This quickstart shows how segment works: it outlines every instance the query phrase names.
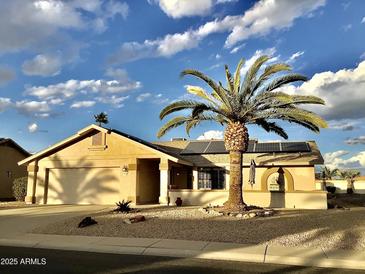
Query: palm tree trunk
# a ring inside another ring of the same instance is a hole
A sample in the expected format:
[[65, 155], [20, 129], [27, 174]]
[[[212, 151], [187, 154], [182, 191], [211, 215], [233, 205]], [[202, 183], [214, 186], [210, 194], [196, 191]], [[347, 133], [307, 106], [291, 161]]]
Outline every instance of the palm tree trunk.
[[354, 181], [351, 179], [347, 179], [347, 194], [353, 194], [353, 185]]
[[242, 191], [242, 151], [229, 151], [230, 161], [230, 176], [229, 195], [228, 200], [224, 204], [224, 208], [231, 210], [243, 210], [247, 205], [243, 202]]

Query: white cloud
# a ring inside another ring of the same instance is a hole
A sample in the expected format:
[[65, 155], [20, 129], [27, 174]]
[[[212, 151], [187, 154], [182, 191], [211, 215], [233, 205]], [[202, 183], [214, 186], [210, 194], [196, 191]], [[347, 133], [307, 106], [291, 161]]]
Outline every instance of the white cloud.
[[230, 3], [238, 2], [238, 0], [217, 0], [217, 4], [221, 4]]
[[309, 108], [322, 115], [329, 120], [355, 119], [364, 118], [365, 116], [365, 110], [364, 106], [365, 102], [365, 61], [362, 61], [355, 69], [342, 69], [335, 72], [328, 71], [315, 74], [310, 80], [296, 87], [292, 85], [285, 88], [286, 91], [292, 94], [311, 95], [317, 96], [325, 100], [326, 104], [325, 106], [314, 106]]
[[38, 129], [38, 125], [36, 123], [32, 123], [28, 125], [28, 132], [33, 133], [35, 133]]
[[12, 103], [10, 98], [6, 98], [0, 97], [0, 113], [4, 111], [10, 107], [11, 105], [12, 107]]
[[[365, 151], [361, 151], [349, 157], [348, 156], [351, 154], [347, 151], [341, 150], [333, 152], [324, 154], [325, 165], [331, 167], [329, 168], [350, 169], [361, 169], [365, 167]], [[345, 155], [347, 158], [344, 158]]]
[[46, 101], [35, 101], [21, 100], [23, 101], [19, 101], [15, 102], [15, 107], [21, 115], [22, 114], [28, 116], [44, 117], [48, 117], [50, 114], [51, 109]]
[[206, 15], [210, 12], [214, 4], [212, 0], [193, 0], [195, 1], [187, 0], [156, 0], [160, 7], [164, 12], [166, 14], [170, 17], [174, 18], [189, 17], [189, 16]]
[[111, 95], [113, 96], [97, 97], [96, 99], [97, 101], [102, 103], [111, 105], [116, 108], [120, 108], [124, 106], [123, 102], [129, 98], [129, 96], [119, 96]]
[[54, 55], [46, 55], [40, 54], [31, 59], [32, 60], [27, 60], [23, 63], [22, 68], [23, 73], [27, 75], [51, 76], [54, 76], [60, 73], [62, 62], [60, 56]]
[[287, 63], [292, 63], [296, 61], [296, 59], [297, 59], [304, 54], [304, 51], [298, 51], [291, 55], [287, 61]]
[[308, 14], [325, 4], [325, 0], [296, 0], [298, 1], [286, 0], [277, 1], [269, 0], [258, 2], [241, 17], [234, 26], [226, 41], [226, 46], [230, 47], [237, 43], [237, 42], [245, 40], [251, 37], [255, 37], [265, 35], [274, 30], [278, 30], [288, 28], [292, 26], [295, 19]]
[[221, 59], [222, 56], [220, 54], [216, 54], [215, 57], [217, 60]]
[[3, 85], [14, 79], [15, 79], [16, 74], [15, 74], [14, 70], [11, 69], [5, 66], [0, 66], [0, 85]]
[[364, 135], [362, 136], [357, 137], [353, 138], [350, 138], [346, 140], [345, 141], [346, 144], [350, 145], [365, 144], [365, 137]]
[[123, 82], [118, 80], [81, 80], [83, 81], [71, 79], [65, 82], [46, 86], [35, 86], [26, 88], [25, 94], [33, 96], [43, 100], [49, 100], [58, 99], [57, 101], [68, 99], [73, 97], [79, 93], [85, 94], [92, 93], [99, 93], [100, 95], [113, 94], [123, 93], [142, 87], [141, 83], [137, 81], [132, 81], [128, 80]]
[[205, 132], [196, 139], [199, 140], [204, 140], [219, 139], [223, 139], [223, 131], [214, 130], [210, 130]]
[[148, 98], [152, 96], [152, 94], [150, 93], [143, 93], [141, 94], [136, 97], [136, 101], [138, 102], [142, 102], [146, 100]]
[[365, 23], [365, 17], [363, 17], [361, 23]]
[[329, 124], [329, 129], [333, 129], [345, 131], [351, 131], [356, 129], [359, 127], [357, 122], [353, 121], [345, 120], [341, 120], [337, 121], [330, 121]]
[[71, 108], [86, 108], [94, 106], [96, 102], [94, 101], [77, 101], [73, 103], [70, 107]]
[[[25, 49], [32, 48], [38, 51], [38, 47], [43, 47], [48, 44], [52, 44], [54, 39], [56, 42], [62, 31], [70, 29], [80, 31], [95, 26], [91, 23], [99, 18], [105, 21], [105, 26], [107, 20], [112, 18], [119, 13], [124, 18], [128, 12], [128, 5], [119, 1], [112, 1], [92, 0], [88, 1], [82, 0], [65, 1], [57, 0], [34, 0], [30, 1], [18, 0], [11, 1], [2, 1], [0, 12], [0, 36], [7, 39], [0, 39], [0, 52], [13, 52]], [[88, 12], [88, 16], [84, 16], [83, 12]]]
[[347, 24], [343, 26], [342, 27], [343, 31], [347, 32], [348, 31], [352, 29], [352, 24]]
[[246, 44], [244, 43], [240, 45], [235, 47], [231, 50], [230, 51], [231, 54], [237, 53], [240, 49], [244, 48]]
[[203, 39], [208, 36], [215, 33], [230, 32], [225, 43], [225, 47], [230, 48], [239, 42], [252, 37], [257, 37], [265, 35], [271, 31], [285, 29], [291, 27], [295, 19], [305, 15], [324, 5], [326, 0], [299, 0], [295, 1], [289, 0], [276, 1], [270, 0], [263, 0], [256, 4], [242, 15], [227, 16], [220, 20], [218, 19], [206, 23], [195, 29], [191, 29], [181, 33], [168, 34], [163, 37], [152, 40], [146, 40], [142, 43], [136, 42], [129, 42], [123, 43], [119, 49], [109, 57], [109, 63], [123, 63], [133, 61], [144, 58], [169, 57], [181, 51], [196, 48]]

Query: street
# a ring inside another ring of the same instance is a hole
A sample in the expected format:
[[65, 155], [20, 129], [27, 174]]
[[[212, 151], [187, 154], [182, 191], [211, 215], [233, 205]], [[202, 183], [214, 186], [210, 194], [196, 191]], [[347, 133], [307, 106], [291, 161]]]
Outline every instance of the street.
[[365, 273], [365, 271], [358, 271], [350, 270], [321, 268], [298, 266], [278, 265], [210, 260], [148, 256], [122, 255], [99, 253], [68, 251], [29, 248], [9, 247], [2, 246], [0, 249], [0, 256], [1, 260], [0, 273], [150, 273], [191, 273], [203, 274], [226, 273], [328, 273]]

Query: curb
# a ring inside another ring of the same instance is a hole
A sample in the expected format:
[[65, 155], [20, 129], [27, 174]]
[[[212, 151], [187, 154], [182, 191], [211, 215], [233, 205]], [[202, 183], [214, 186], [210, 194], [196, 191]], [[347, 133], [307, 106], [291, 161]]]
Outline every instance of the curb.
[[[247, 245], [215, 242], [200, 242], [180, 240], [154, 239], [147, 239], [135, 238], [139, 244], [123, 244], [123, 242], [134, 242], [132, 238], [93, 237], [83, 236], [71, 236], [31, 234], [20, 235], [20, 238], [6, 239], [0, 239], [0, 246], [26, 247], [31, 248], [54, 249], [60, 250], [117, 254], [143, 255], [150, 256], [160, 256], [184, 258], [192, 258], [218, 260], [236, 261], [273, 264], [305, 266], [331, 268], [339, 268], [365, 270], [365, 252], [349, 251], [344, 255], [347, 251], [341, 251], [330, 253], [326, 253], [322, 249], [296, 248], [265, 245], [255, 245], [251, 246]], [[142, 240], [146, 240], [147, 244], [141, 244]], [[347, 256], [351, 259], [343, 258]], [[79, 238], [79, 244], [76, 243]], [[182, 246], [185, 248], [178, 248]]]

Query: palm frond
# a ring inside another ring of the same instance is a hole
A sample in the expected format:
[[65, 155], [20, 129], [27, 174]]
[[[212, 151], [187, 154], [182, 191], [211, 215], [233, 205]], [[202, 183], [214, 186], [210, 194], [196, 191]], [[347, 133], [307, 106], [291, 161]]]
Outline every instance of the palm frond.
[[234, 76], [234, 89], [235, 93], [239, 93], [240, 92], [241, 76], [241, 72], [242, 66], [243, 66], [245, 62], [244, 59], [240, 59], [240, 60], [237, 66]]
[[275, 79], [266, 87], [265, 86], [264, 91], [272, 91], [283, 86], [284, 85], [295, 82], [300, 81], [307, 81], [307, 77], [300, 74], [289, 74], [282, 76]]
[[232, 95], [234, 92], [234, 81], [232, 77], [232, 75], [229, 70], [228, 65], [225, 65], [225, 69], [227, 84], [227, 89]]
[[261, 127], [268, 132], [273, 132], [285, 139], [288, 139], [288, 135], [284, 129], [276, 124], [275, 122], [269, 122], [264, 119], [257, 119], [255, 123], [259, 126]]

